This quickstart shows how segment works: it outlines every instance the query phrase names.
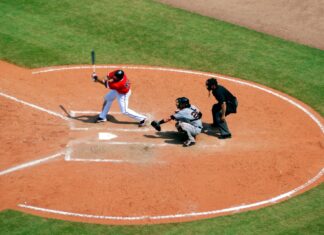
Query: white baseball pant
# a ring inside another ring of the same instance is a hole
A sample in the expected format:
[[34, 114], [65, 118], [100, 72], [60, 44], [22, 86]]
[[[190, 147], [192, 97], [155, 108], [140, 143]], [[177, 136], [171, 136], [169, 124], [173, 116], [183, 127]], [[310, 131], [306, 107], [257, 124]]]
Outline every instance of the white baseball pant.
[[131, 94], [131, 90], [129, 90], [129, 92], [125, 94], [121, 94], [119, 93], [115, 90], [111, 90], [110, 92], [106, 94], [105, 99], [104, 97], [105, 100], [102, 111], [99, 115], [99, 117], [105, 119], [107, 115], [114, 100], [117, 98], [118, 103], [120, 108], [120, 110], [123, 114], [128, 116], [139, 121], [141, 121], [147, 118], [147, 117], [136, 112], [128, 108], [129, 100], [129, 98]]

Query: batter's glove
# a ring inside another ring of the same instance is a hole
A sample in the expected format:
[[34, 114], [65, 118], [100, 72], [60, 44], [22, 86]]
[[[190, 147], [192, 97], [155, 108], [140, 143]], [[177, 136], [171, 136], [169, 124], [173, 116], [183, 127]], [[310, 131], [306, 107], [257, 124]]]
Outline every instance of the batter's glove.
[[161, 131], [161, 127], [159, 122], [154, 120], [154, 121], [151, 122], [151, 126], [157, 130], [157, 131]]
[[94, 82], [96, 82], [98, 79], [98, 77], [96, 73], [93, 73], [91, 77]]

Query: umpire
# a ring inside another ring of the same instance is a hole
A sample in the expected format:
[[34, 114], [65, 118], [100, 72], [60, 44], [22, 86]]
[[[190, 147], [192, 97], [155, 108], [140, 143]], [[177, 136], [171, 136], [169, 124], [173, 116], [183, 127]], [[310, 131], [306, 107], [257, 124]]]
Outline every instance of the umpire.
[[211, 78], [206, 81], [206, 87], [209, 92], [212, 91], [213, 96], [215, 97], [218, 102], [218, 103], [214, 104], [212, 108], [212, 110], [213, 122], [212, 127], [217, 127], [220, 131], [220, 135], [217, 137], [220, 139], [224, 139], [231, 138], [232, 136], [229, 130], [225, 117], [231, 113], [236, 113], [237, 111], [238, 102], [236, 97], [224, 87], [218, 84], [217, 80], [215, 78]]

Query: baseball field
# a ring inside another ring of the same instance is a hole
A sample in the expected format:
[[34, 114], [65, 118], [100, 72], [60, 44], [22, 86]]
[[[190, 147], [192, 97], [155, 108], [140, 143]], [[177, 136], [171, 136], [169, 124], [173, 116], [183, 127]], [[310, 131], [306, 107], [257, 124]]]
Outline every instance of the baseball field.
[[[0, 234], [322, 234], [324, 229], [324, 189], [323, 185], [324, 145], [323, 115], [324, 111], [324, 51], [286, 40], [149, 0], [128, 1], [124, 0], [76, 1], [0, 0], [0, 142]], [[94, 68], [101, 77], [114, 68], [122, 68], [132, 81], [132, 94], [130, 106], [153, 119], [160, 119], [175, 110], [174, 101], [177, 97], [186, 96], [201, 108], [206, 131], [197, 137], [197, 145], [183, 149], [172, 124], [165, 124], [161, 133], [157, 133], [149, 125], [141, 128], [120, 113], [117, 105], [113, 106], [107, 123], [94, 124], [94, 119], [101, 108], [103, 96], [108, 91], [91, 81], [90, 76]], [[238, 113], [227, 118], [234, 137], [228, 140], [218, 140], [208, 125], [211, 121], [210, 108], [214, 102], [213, 97], [209, 97], [204, 85], [205, 80], [213, 76], [237, 95], [239, 102]], [[90, 53], [93, 48], [96, 53], [96, 66], [91, 65]]]

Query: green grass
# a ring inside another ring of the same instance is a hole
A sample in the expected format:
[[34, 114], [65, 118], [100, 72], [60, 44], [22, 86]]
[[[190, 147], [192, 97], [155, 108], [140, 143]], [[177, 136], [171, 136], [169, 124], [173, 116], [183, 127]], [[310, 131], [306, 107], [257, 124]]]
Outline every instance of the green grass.
[[[19, 65], [29, 67], [38, 67], [67, 64], [90, 64], [90, 49], [95, 48], [98, 64], [141, 64], [174, 67], [226, 74], [257, 82], [282, 91], [291, 95], [310, 105], [322, 115], [324, 114], [324, 51], [300, 45], [219, 21], [165, 6], [150, 0], [102, 0], [98, 1], [78, 0], [43, 1], [39, 0], [0, 0], [0, 58]], [[105, 226], [80, 224], [44, 219], [12, 211], [0, 212], [0, 235], [10, 231], [14, 234], [100, 234], [104, 233], [125, 234], [258, 234], [317, 234], [323, 227], [323, 202], [318, 200], [323, 197], [324, 188], [322, 186], [306, 194], [282, 204], [255, 212], [189, 223], [153, 226]]]
[[290, 200], [276, 205], [254, 211], [211, 219], [207, 219], [193, 222], [158, 225], [126, 226], [119, 226], [99, 225], [62, 221], [42, 218], [10, 210], [0, 213], [0, 226], [1, 230], [0, 234], [39, 234], [43, 235], [50, 234], [69, 234], [73, 235], [86, 234], [145, 234], [149, 235], [156, 234], [172, 234], [176, 235], [181, 234], [218, 234], [222, 235], [227, 234], [243, 234], [247, 235], [252, 234], [280, 234], [287, 235], [322, 234], [324, 227], [324, 222], [323, 218], [324, 208], [324, 184]]
[[51, 65], [74, 64], [90, 64], [89, 54], [92, 48], [96, 49], [98, 63], [107, 64], [143, 64], [175, 67], [222, 73], [261, 83], [277, 89], [296, 97], [315, 108], [319, 113], [324, 114], [324, 51], [303, 46], [240, 27], [172, 8], [146, 0], [103, 0], [99, 1], [81, 0], [58, 1], [22, 0], [0, 0], [0, 58], [28, 67], [39, 67]]

